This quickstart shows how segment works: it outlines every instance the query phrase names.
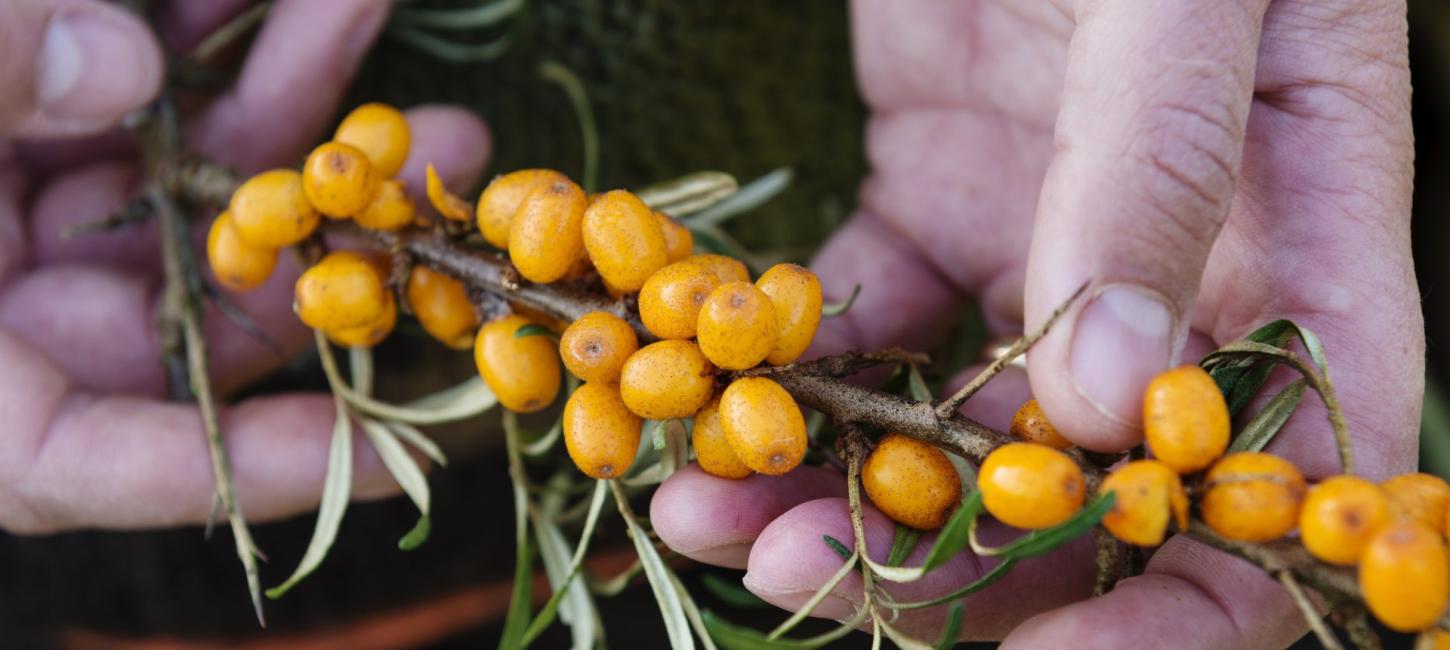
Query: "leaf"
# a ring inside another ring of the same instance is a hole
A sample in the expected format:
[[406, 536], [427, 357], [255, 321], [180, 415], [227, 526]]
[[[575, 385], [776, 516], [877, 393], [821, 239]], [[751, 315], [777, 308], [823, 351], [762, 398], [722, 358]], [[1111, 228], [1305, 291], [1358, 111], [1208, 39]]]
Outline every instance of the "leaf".
[[[562, 411], [548, 431], [535, 440], [523, 446], [521, 450], [524, 455], [531, 457], [538, 457], [543, 455], [553, 448], [557, 442], [562, 436], [563, 418]], [[564, 396], [566, 404], [568, 399], [579, 386], [581, 381], [571, 373], [565, 373], [565, 387]]]
[[394, 26], [387, 29], [388, 35], [439, 60], [457, 63], [468, 63], [488, 61], [498, 58], [508, 51], [511, 40], [506, 35], [484, 43], [461, 43], [441, 38], [428, 30], [403, 26]]
[[1110, 510], [1115, 499], [1115, 492], [1108, 492], [1097, 497], [1066, 522], [1050, 528], [1031, 532], [1003, 546], [990, 548], [972, 544], [973, 550], [980, 556], [998, 556], [1010, 560], [1022, 560], [1042, 555], [1051, 552], [1063, 544], [1083, 534], [1099, 523]]
[[917, 364], [909, 364], [908, 371], [908, 383], [909, 391], [913, 400], [930, 403], [933, 399], [933, 396], [918, 368]]
[[[594, 631], [599, 623], [597, 610], [587, 584], [578, 579], [584, 559], [609, 490], [605, 481], [599, 480], [596, 484], [579, 543], [568, 563], [568, 572], [561, 582], [555, 583], [554, 573], [550, 573], [551, 587], [554, 591], [549, 600], [530, 623], [522, 640], [522, 646], [528, 646], [551, 624], [555, 614], [562, 605], [565, 598], [571, 603], [564, 613], [566, 620], [570, 624], [576, 648], [592, 646], [595, 637], [600, 635]], [[545, 548], [544, 538], [551, 535], [543, 532], [550, 529], [557, 533], [557, 527], [545, 517], [539, 517], [534, 520], [540, 531], [541, 549]], [[558, 548], [564, 550], [567, 556], [567, 545], [560, 534]], [[547, 572], [552, 562], [548, 555], [544, 555]], [[581, 616], [587, 616], [587, 621], [582, 621]]]
[[371, 348], [363, 347], [352, 347], [348, 349], [349, 357], [349, 364], [352, 388], [358, 394], [364, 396], [372, 396], [374, 380], [374, 368], [373, 357]]
[[845, 300], [837, 302], [824, 304], [822, 308], [822, 315], [825, 319], [839, 316], [848, 312], [861, 292], [862, 288], [861, 284], [858, 283], [854, 285], [851, 293]]
[[692, 234], [697, 246], [709, 253], [722, 254], [729, 255], [732, 251], [731, 247], [729, 246], [715, 234], [707, 230], [692, 230]]
[[846, 636], [855, 630], [865, 618], [867, 608], [862, 608], [853, 619], [832, 630], [822, 634], [804, 639], [794, 639], [782, 638], [769, 641], [760, 631], [730, 623], [707, 609], [702, 614], [702, 619], [713, 640], [726, 650], [812, 650], [823, 647]]
[[686, 617], [705, 650], [718, 650], [716, 645], [710, 637], [708, 629], [704, 625], [699, 608], [694, 601], [692, 596], [686, 587], [672, 570], [669, 576], [673, 588], [680, 597]]
[[346, 407], [340, 398], [335, 398], [336, 418], [329, 454], [328, 465], [314, 531], [308, 546], [298, 566], [290, 577], [280, 585], [267, 590], [266, 595], [272, 599], [278, 599], [312, 572], [320, 565], [335, 540], [348, 504], [352, 479], [352, 426]]
[[669, 571], [654, 546], [647, 533], [635, 518], [622, 489], [618, 484], [610, 482], [621, 515], [627, 525], [628, 531], [665, 623], [667, 635], [674, 650], [689, 649], [695, 647], [689, 625], [679, 596], [669, 578]]
[[519, 451], [517, 416], [511, 411], [504, 411], [503, 424], [515, 512], [515, 541], [516, 549], [515, 568], [510, 603], [499, 645], [503, 649], [512, 649], [520, 647], [530, 619], [532, 567], [528, 529], [528, 489], [525, 483], [524, 471]]
[[667, 181], [651, 185], [636, 191], [636, 195], [652, 209], [676, 216], [686, 215], [709, 207], [717, 203], [722, 199], [736, 192], [739, 186], [735, 177], [727, 173], [718, 171], [699, 171]]
[[503, 21], [516, 14], [525, 5], [525, 0], [497, 0], [479, 4], [478, 6], [454, 9], [425, 9], [408, 6], [401, 6], [396, 9], [390, 19], [391, 23], [404, 26], [445, 30], [466, 30], [490, 27]]
[[705, 590], [715, 597], [733, 607], [740, 609], [763, 609], [771, 606], [736, 581], [730, 581], [712, 572], [706, 572], [699, 575], [701, 583]]
[[455, 386], [403, 405], [393, 405], [360, 395], [345, 386], [335, 385], [334, 390], [354, 408], [363, 413], [387, 420], [416, 425], [428, 425], [464, 419], [483, 413], [497, 404], [497, 399], [480, 376], [476, 375]]
[[963, 624], [965, 609], [961, 602], [955, 602], [949, 610], [947, 624], [933, 647], [937, 650], [948, 650], [957, 644]]
[[888, 566], [900, 566], [915, 548], [920, 538], [920, 532], [916, 529], [897, 523], [895, 528], [892, 546], [889, 553], [887, 562]]
[[558, 85], [568, 98], [573, 109], [581, 131], [583, 158], [583, 167], [580, 179], [582, 188], [586, 192], [593, 192], [597, 190], [599, 150], [599, 133], [585, 85], [575, 72], [563, 64], [554, 61], [544, 61], [539, 64], [538, 73], [541, 78]]
[[890, 603], [889, 608], [896, 610], [910, 610], [935, 606], [960, 599], [977, 592], [993, 584], [1008, 573], [1015, 567], [1016, 561], [1009, 559], [1001, 561], [989, 571], [981, 576], [976, 580], [951, 593], [928, 600], [904, 603]]
[[789, 186], [793, 177], [793, 171], [787, 167], [781, 167], [751, 181], [713, 205], [689, 217], [686, 222], [692, 229], [718, 225], [762, 205], [777, 196]]
[[551, 338], [557, 338], [554, 331], [545, 326], [533, 323], [529, 323], [518, 328], [514, 333], [514, 338], [518, 339], [536, 336], [543, 336]]
[[823, 542], [843, 559], [848, 561], [853, 557], [854, 553], [840, 541], [829, 535], [823, 535]]
[[892, 627], [886, 620], [878, 620], [879, 627], [886, 635], [890, 639], [902, 650], [932, 650], [932, 646], [926, 643], [919, 641], [908, 636]]
[[830, 578], [816, 590], [808, 600], [804, 603], [785, 621], [780, 624], [767, 635], [767, 639], [776, 639], [787, 633], [806, 618], [832, 593], [845, 577], [856, 569], [860, 555], [853, 553]]
[[415, 427], [404, 422], [391, 421], [383, 423], [400, 439], [408, 443], [441, 466], [447, 466], [447, 459], [440, 447], [432, 440]]
[[406, 551], [413, 550], [426, 541], [430, 534], [431, 530], [431, 521], [429, 515], [422, 515], [413, 528], [400, 539], [398, 544], [400, 549]]
[[660, 451], [664, 450], [666, 446], [666, 438], [664, 428], [668, 420], [660, 420], [649, 423], [648, 437], [650, 438], [653, 449]]
[[1301, 378], [1287, 385], [1249, 422], [1242, 428], [1226, 452], [1231, 453], [1263, 450], [1277, 434], [1302, 400], [1307, 387], [1307, 381]]
[[415, 548], [426, 540], [430, 526], [428, 522], [430, 513], [430, 492], [426, 476], [391, 430], [377, 421], [361, 417], [360, 422], [366, 435], [386, 467], [399, 485], [420, 511], [420, 519], [413, 529], [399, 541], [400, 549], [409, 550]]
[[904, 583], [916, 581], [943, 564], [967, 546], [970, 540], [970, 531], [982, 509], [981, 495], [979, 491], [973, 489], [963, 501], [956, 511], [939, 533], [921, 566], [917, 567], [904, 567], [879, 564], [868, 559], [866, 563], [873, 572], [890, 581]]

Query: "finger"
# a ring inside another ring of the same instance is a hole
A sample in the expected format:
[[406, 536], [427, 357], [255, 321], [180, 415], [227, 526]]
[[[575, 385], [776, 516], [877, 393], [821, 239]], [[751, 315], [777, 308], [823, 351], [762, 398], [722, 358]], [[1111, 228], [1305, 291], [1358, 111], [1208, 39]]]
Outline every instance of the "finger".
[[264, 27], [253, 44], [236, 86], [211, 107], [198, 128], [195, 140], [200, 151], [218, 161], [250, 172], [295, 163], [333, 117], [338, 101], [364, 55], [386, 19], [391, 4], [386, 0], [340, 0], [336, 2], [311, 2], [304, 0], [278, 0], [270, 11]]
[[1049, 418], [1077, 445], [1100, 451], [1122, 450], [1141, 438], [1141, 390], [1151, 377], [1174, 363], [1184, 343], [1193, 304], [1209, 251], [1232, 202], [1252, 95], [1256, 52], [1266, 0], [1203, 3], [1181, 2], [1134, 4], [1085, 0], [1079, 5], [1056, 132], [1057, 150], [1042, 190], [1027, 272], [1026, 313], [1030, 330], [1086, 281], [1092, 283], [1085, 301], [1031, 351], [1029, 362], [1033, 390]]
[[[823, 534], [832, 536], [850, 548], [855, 548], [847, 499], [831, 498], [808, 501], [777, 518], [759, 537], [750, 556], [745, 586], [768, 602], [790, 610], [798, 609], [840, 569], [842, 559], [823, 542]], [[989, 589], [967, 597], [963, 603], [969, 613], [962, 639], [999, 639], [1028, 616], [1081, 599], [1090, 591], [1094, 580], [1089, 540], [1078, 540], [1047, 556], [1024, 561]], [[963, 552], [916, 582], [901, 584], [886, 582], [887, 590], [897, 602], [922, 601], [948, 594], [981, 576], [995, 564]], [[812, 615], [840, 620], [850, 617], [863, 601], [859, 574], [849, 574]], [[895, 525], [870, 505], [864, 507], [862, 520], [870, 558], [885, 563], [892, 543]], [[916, 638], [934, 639], [943, 625], [947, 607], [905, 610], [892, 625]], [[983, 526], [982, 536], [988, 544], [999, 544], [1021, 533], [994, 524]], [[934, 534], [924, 535], [904, 566], [920, 566], [935, 539]]]
[[189, 52], [205, 37], [234, 17], [249, 5], [253, 4], [253, 0], [211, 0], [207, 2], [197, 2], [189, 0], [171, 0], [166, 3], [161, 15], [162, 33], [167, 44], [178, 52]]
[[149, 30], [140, 19], [120, 7], [88, 0], [22, 0], [0, 3], [0, 89], [0, 134], [16, 133], [26, 136], [52, 136], [91, 133], [104, 129], [154, 97], [162, 78], [162, 55]]
[[656, 531], [670, 548], [698, 561], [733, 568], [744, 568], [752, 545], [761, 532], [777, 517], [803, 502], [830, 496], [842, 496], [846, 493], [845, 478], [839, 473], [825, 468], [803, 467], [781, 477], [754, 475], [740, 480], [722, 479], [708, 474], [692, 463], [666, 480], [652, 498], [650, 517]]
[[40, 190], [33, 203], [30, 224], [30, 245], [34, 262], [38, 265], [73, 263], [128, 269], [140, 275], [155, 275], [160, 269], [155, 222], [150, 220], [107, 231], [67, 235], [68, 230], [94, 222], [125, 207], [135, 198], [140, 175], [138, 167], [130, 162], [104, 162], [91, 165], [58, 177]]
[[[45, 533], [82, 527], [125, 528], [163, 527], [203, 522], [209, 514], [214, 486], [205, 439], [196, 406], [125, 397], [100, 397], [73, 389], [59, 369], [17, 338], [0, 330], [0, 361], [8, 370], [0, 375], [0, 409], [8, 415], [7, 435], [0, 438], [0, 526], [15, 533]], [[244, 514], [255, 522], [276, 519], [314, 509], [320, 499], [335, 412], [331, 398], [295, 395], [253, 399], [223, 411], [221, 424]], [[378, 498], [398, 492], [397, 486], [369, 445], [355, 444], [352, 497], [361, 499]]]

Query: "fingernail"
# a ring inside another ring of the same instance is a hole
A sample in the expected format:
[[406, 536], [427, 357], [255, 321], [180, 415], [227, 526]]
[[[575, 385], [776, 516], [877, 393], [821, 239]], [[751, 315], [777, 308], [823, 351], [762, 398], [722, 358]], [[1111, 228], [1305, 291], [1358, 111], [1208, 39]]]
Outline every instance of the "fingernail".
[[348, 34], [343, 43], [345, 55], [352, 60], [357, 60], [367, 52], [386, 19], [391, 7], [391, 2], [375, 2], [360, 12], [355, 18]]
[[1119, 421], [1134, 424], [1141, 420], [1141, 393], [1153, 376], [1168, 368], [1172, 360], [1175, 324], [1174, 312], [1161, 294], [1134, 285], [1109, 285], [1084, 308], [1077, 320], [1070, 352], [1070, 371], [1078, 392], [1106, 415]]
[[58, 12], [47, 25], [37, 63], [36, 96], [39, 110], [49, 119], [72, 121], [113, 120], [143, 104], [155, 93], [160, 79], [160, 56], [143, 25], [118, 11], [104, 8], [81, 8]]

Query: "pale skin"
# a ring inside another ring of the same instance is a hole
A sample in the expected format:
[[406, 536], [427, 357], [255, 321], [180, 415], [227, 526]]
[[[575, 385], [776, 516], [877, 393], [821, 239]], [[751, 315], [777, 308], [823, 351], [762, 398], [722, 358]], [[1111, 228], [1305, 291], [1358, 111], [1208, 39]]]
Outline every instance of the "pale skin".
[[[825, 322], [812, 354], [919, 342], [942, 332], [959, 303], [975, 297], [999, 334], [1029, 329], [1084, 281], [1092, 296], [1030, 354], [1030, 390], [1063, 434], [1085, 448], [1120, 450], [1140, 440], [1136, 396], [1151, 375], [1277, 317], [1295, 318], [1324, 339], [1363, 473], [1376, 479], [1413, 468], [1423, 369], [1423, 335], [1408, 243], [1412, 155], [1403, 3], [1292, 0], [1241, 2], [862, 2], [852, 5], [858, 77], [872, 116], [866, 132], [873, 173], [862, 188], [859, 213], [826, 244], [813, 265], [831, 298], [865, 286], [850, 315]], [[49, 90], [0, 94], [0, 218], [0, 408], [10, 419], [0, 445], [0, 527], [23, 534], [91, 527], [136, 528], [199, 522], [210, 505], [211, 478], [195, 411], [159, 401], [164, 385], [151, 318], [159, 274], [152, 228], [61, 243], [57, 230], [120, 205], [134, 183], [134, 160], [110, 142], [34, 140], [101, 132], [155, 94], [161, 57], [139, 23], [85, 0], [25, 0], [0, 6], [0, 88]], [[1010, 647], [1281, 647], [1304, 627], [1288, 598], [1253, 568], [1179, 538], [1159, 549], [1146, 570], [1105, 597], [1083, 602], [1093, 578], [1089, 543], [1024, 565], [970, 605], [965, 638], [1005, 638]], [[747, 569], [746, 586], [781, 607], [796, 607], [839, 566], [820, 535], [851, 539], [840, 474], [805, 468], [783, 478], [714, 479], [691, 467], [666, 483], [653, 499], [652, 521], [667, 544], [704, 562]], [[192, 129], [200, 151], [248, 171], [294, 163], [321, 135], [356, 59], [381, 24], [379, 2], [310, 3], [280, 1], [236, 89], [199, 116]], [[258, 521], [315, 508], [333, 412], [325, 395], [292, 395], [241, 402], [224, 418], [243, 506]], [[420, 158], [457, 171], [456, 188], [471, 186], [489, 141], [478, 120], [448, 108], [413, 110], [417, 148], [403, 175], [420, 188]], [[116, 46], [99, 64], [43, 82], [35, 62], [54, 12], [62, 6], [100, 12], [107, 34], [82, 41]], [[1316, 478], [1335, 471], [1333, 443], [1317, 405], [1296, 416], [1273, 447]], [[209, 318], [218, 381], [231, 387], [261, 375], [278, 361], [218, 317]], [[290, 266], [242, 303], [274, 336], [298, 350], [307, 340], [289, 309]], [[968, 404], [968, 412], [1002, 429], [1030, 391], [1025, 376], [1009, 373]], [[168, 38], [193, 42], [245, 2], [173, 3]], [[963, 554], [921, 583], [897, 589], [899, 599], [941, 594], [981, 572], [976, 559]], [[378, 498], [396, 490], [375, 458], [361, 458], [356, 493]], [[847, 581], [818, 614], [843, 617], [860, 598], [859, 582]], [[868, 508], [867, 543], [882, 558], [890, 544], [890, 523]], [[905, 629], [932, 639], [943, 612], [929, 610], [903, 617]]]

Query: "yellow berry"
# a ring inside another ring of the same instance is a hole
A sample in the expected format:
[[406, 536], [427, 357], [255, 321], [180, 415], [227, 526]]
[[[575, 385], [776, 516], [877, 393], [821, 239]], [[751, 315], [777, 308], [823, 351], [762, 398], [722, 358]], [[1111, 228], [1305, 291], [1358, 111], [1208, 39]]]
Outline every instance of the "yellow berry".
[[231, 291], [242, 292], [254, 289], [262, 284], [269, 278], [275, 267], [277, 256], [276, 249], [252, 246], [241, 240], [233, 224], [230, 213], [224, 211], [214, 221], [209, 231], [206, 250], [208, 262], [218, 283]]
[[387, 291], [384, 311], [377, 320], [359, 326], [338, 330], [328, 330], [324, 332], [332, 342], [342, 346], [356, 348], [363, 347], [371, 347], [380, 343], [392, 332], [396, 325], [397, 315], [396, 303], [392, 293]]
[[782, 475], [797, 467], [803, 460], [808, 441], [804, 420], [799, 407], [789, 393], [773, 380], [762, 377], [747, 377], [732, 382], [721, 395], [718, 408], [721, 424], [731, 448], [746, 466], [759, 473], [771, 475]]
[[518, 337], [516, 331], [531, 322], [516, 313], [491, 320], [479, 329], [474, 346], [475, 362], [481, 376], [504, 407], [518, 413], [530, 413], [544, 409], [554, 401], [560, 389], [561, 374], [557, 350], [552, 339], [541, 335]]
[[569, 180], [557, 171], [546, 169], [523, 169], [495, 177], [479, 196], [476, 212], [476, 223], [485, 240], [496, 248], [503, 249], [508, 248], [511, 225], [515, 216], [526, 197], [541, 185]]
[[1190, 473], [1206, 468], [1223, 454], [1229, 442], [1230, 422], [1226, 403], [1212, 377], [1199, 366], [1185, 365], [1160, 374], [1151, 381], [1145, 393], [1143, 407], [1145, 435], [1148, 447], [1156, 458], [1181, 473]]
[[1391, 522], [1388, 500], [1383, 490], [1375, 484], [1358, 477], [1345, 475], [1330, 478], [1310, 488], [1301, 510], [1299, 524], [1301, 539], [1307, 550], [1316, 557], [1326, 562], [1348, 566], [1356, 563], [1363, 549], [1373, 535]]
[[604, 193], [590, 202], [584, 214], [582, 225], [583, 239], [589, 258], [606, 283], [618, 290], [626, 292], [638, 291], [649, 277], [668, 263], [665, 237], [658, 220], [644, 203], [632, 193], [621, 189]]
[[901, 434], [889, 433], [882, 437], [865, 461], [861, 471], [862, 484], [872, 503], [884, 514], [898, 523], [921, 530], [934, 530], [945, 524], [961, 500], [962, 492], [960, 479], [953, 464], [943, 451], [932, 445]]
[[711, 270], [722, 284], [737, 281], [746, 282], [750, 281], [748, 269], [741, 261], [724, 255], [714, 254], [700, 254], [687, 258]]
[[562, 420], [565, 443], [569, 456], [584, 474], [597, 479], [612, 479], [623, 475], [634, 462], [641, 440], [642, 420], [625, 406], [618, 387], [614, 384], [589, 382], [576, 389], [567, 401]]
[[651, 333], [663, 339], [689, 339], [696, 335], [699, 316], [703, 304], [712, 291], [721, 283], [713, 271], [703, 265], [693, 262], [693, 258], [666, 266], [651, 276], [640, 291], [638, 302], [642, 322]]
[[301, 174], [293, 170], [279, 169], [260, 173], [244, 182], [232, 195], [229, 206], [233, 224], [242, 240], [251, 246], [277, 249], [296, 244], [311, 235], [321, 219], [305, 195]]
[[1157, 546], [1163, 542], [1170, 519], [1183, 531], [1188, 526], [1188, 499], [1178, 474], [1167, 465], [1155, 460], [1138, 460], [1126, 464], [1111, 472], [1099, 487], [1099, 493], [1115, 492], [1113, 507], [1103, 518], [1102, 525], [1119, 540], [1140, 546]]
[[709, 400], [715, 385], [714, 368], [695, 343], [688, 341], [669, 340], [654, 343], [641, 348], [626, 360], [621, 372], [620, 383], [623, 399], [632, 411], [644, 418], [655, 420], [689, 417], [700, 410]]
[[778, 264], [767, 270], [756, 282], [756, 286], [769, 297], [775, 310], [778, 334], [776, 342], [765, 359], [772, 365], [783, 365], [795, 361], [808, 349], [813, 340], [821, 319], [823, 300], [821, 285], [816, 275], [810, 270], [796, 264]]
[[426, 182], [425, 189], [431, 205], [447, 220], [458, 221], [467, 221], [473, 213], [473, 207], [466, 201], [448, 191], [432, 163], [426, 165]]
[[694, 245], [692, 232], [678, 220], [659, 211], [653, 212], [661, 227], [665, 240], [667, 256], [667, 263], [673, 263], [686, 259], [692, 255]]
[[353, 146], [337, 142], [327, 142], [315, 148], [307, 158], [303, 168], [303, 187], [308, 200], [318, 212], [333, 218], [348, 218], [364, 210], [377, 194], [381, 180], [364, 153]]
[[617, 316], [606, 312], [591, 312], [577, 319], [566, 328], [560, 340], [560, 353], [565, 366], [576, 376], [587, 382], [618, 382], [626, 360], [639, 349], [637, 336], [629, 324]]
[[730, 282], [720, 285], [711, 292], [702, 306], [698, 317], [697, 332], [700, 348], [715, 366], [732, 370], [741, 370], [757, 366], [773, 349], [778, 335], [776, 315], [769, 296], [748, 282]]
[[585, 254], [582, 230], [582, 224], [586, 203], [585, 195], [577, 185], [566, 179], [558, 179], [542, 184], [526, 197], [515, 216], [510, 228], [508, 251], [511, 260], [522, 276], [536, 283], [549, 283], [564, 277]]
[[478, 317], [464, 285], [454, 278], [418, 264], [411, 270], [406, 289], [406, 296], [410, 309], [421, 325], [429, 334], [449, 347], [460, 350], [468, 349], [474, 343], [474, 335], [478, 325]]
[[374, 262], [364, 255], [353, 251], [333, 251], [301, 275], [295, 284], [295, 306], [299, 318], [310, 327], [325, 331], [338, 331], [378, 323], [388, 305], [389, 292], [382, 276]]
[[354, 221], [362, 227], [375, 230], [391, 231], [400, 229], [413, 223], [415, 216], [415, 207], [412, 201], [406, 194], [403, 181], [396, 179], [388, 179], [383, 181], [371, 202], [360, 212], [354, 216]]
[[740, 479], [750, 475], [754, 472], [741, 461], [731, 446], [722, 426], [718, 409], [719, 403], [718, 399], [713, 399], [694, 415], [692, 438], [696, 460], [702, 470], [714, 476], [730, 479]]
[[1450, 575], [1444, 542], [1438, 532], [1411, 519], [1387, 526], [1371, 539], [1360, 558], [1358, 580], [1366, 605], [1381, 623], [1398, 632], [1413, 632], [1428, 628], [1438, 620], [1450, 597]]
[[1204, 520], [1215, 532], [1227, 538], [1240, 541], [1263, 542], [1279, 538], [1293, 530], [1298, 521], [1299, 511], [1306, 489], [1304, 478], [1291, 463], [1279, 457], [1259, 452], [1242, 452], [1227, 455], [1216, 463], [1205, 477], [1206, 492], [1202, 500], [1201, 509]]
[[1435, 530], [1444, 530], [1446, 526], [1446, 510], [1450, 503], [1450, 486], [1442, 479], [1434, 475], [1423, 473], [1411, 473], [1392, 477], [1381, 484], [1388, 497], [1392, 515], [1398, 519], [1406, 518], [1418, 521]]
[[1059, 450], [1032, 443], [1009, 443], [991, 452], [980, 466], [978, 484], [986, 510], [1001, 522], [1013, 527], [1030, 530], [1052, 527], [1069, 519], [1081, 509], [1085, 496], [1085, 481], [1081, 470], [1071, 458]]
[[377, 174], [384, 178], [395, 176], [402, 168], [408, 156], [411, 140], [410, 128], [402, 112], [390, 105], [379, 103], [369, 103], [360, 106], [350, 112], [337, 127], [333, 139], [361, 150], [368, 158]]
[[1010, 426], [1010, 433], [1026, 441], [1045, 445], [1058, 449], [1067, 449], [1074, 446], [1050, 423], [1037, 400], [1033, 399], [1023, 404], [1015, 414]]

